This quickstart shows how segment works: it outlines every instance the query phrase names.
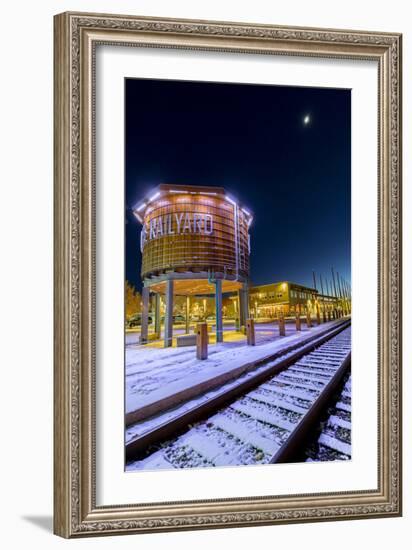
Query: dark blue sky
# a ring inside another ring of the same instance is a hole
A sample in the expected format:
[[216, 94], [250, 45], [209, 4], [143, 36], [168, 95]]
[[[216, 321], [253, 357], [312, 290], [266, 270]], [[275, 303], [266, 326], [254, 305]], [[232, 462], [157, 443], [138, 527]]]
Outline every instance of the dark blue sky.
[[[126, 104], [126, 278], [140, 289], [140, 261], [139, 238], [141, 226], [130, 213], [133, 205], [159, 183], [221, 186], [254, 212], [254, 221], [251, 227], [251, 278], [253, 285], [285, 280], [312, 286], [312, 270], [331, 281], [331, 266], [350, 282], [351, 220], [350, 204], [351, 200], [351, 90], [257, 85], [133, 79], [127, 79], [125, 85]], [[303, 121], [306, 115], [310, 115], [310, 123], [305, 125]]]

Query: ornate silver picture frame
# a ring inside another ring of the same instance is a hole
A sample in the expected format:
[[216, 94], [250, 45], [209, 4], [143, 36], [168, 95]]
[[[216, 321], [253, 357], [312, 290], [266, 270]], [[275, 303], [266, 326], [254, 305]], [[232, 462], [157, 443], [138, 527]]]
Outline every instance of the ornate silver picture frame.
[[[401, 166], [401, 34], [285, 27], [227, 22], [199, 21], [81, 13], [63, 13], [54, 17], [54, 93], [55, 111], [54, 134], [54, 240], [55, 244], [54, 269], [54, 533], [66, 538], [87, 536], [260, 525], [301, 522], [397, 516], [401, 514]], [[378, 402], [377, 488], [304, 494], [241, 496], [234, 498], [191, 499], [162, 502], [141, 502], [137, 493], [135, 504], [102, 504], [97, 503], [96, 446], [96, 290], [96, 195], [100, 192], [96, 180], [96, 48], [101, 45], [168, 49], [176, 51], [235, 53], [241, 56], [278, 56], [355, 61], [368, 60], [377, 63], [377, 189], [378, 203], [377, 222], [378, 292], [376, 313], [378, 328], [376, 358]]]

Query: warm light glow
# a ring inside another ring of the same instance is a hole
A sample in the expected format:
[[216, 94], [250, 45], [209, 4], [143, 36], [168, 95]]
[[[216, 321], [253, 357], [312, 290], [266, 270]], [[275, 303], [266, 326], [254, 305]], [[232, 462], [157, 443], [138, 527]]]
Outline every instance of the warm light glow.
[[226, 200], [232, 204], [232, 205], [237, 206], [237, 204], [234, 200], [227, 196], [225, 196]]
[[149, 201], [153, 201], [154, 200], [160, 196], [160, 192], [156, 192], [154, 195], [149, 198]]
[[[250, 218], [248, 209], [238, 217], [235, 212], [242, 207], [226, 193], [201, 190], [195, 191], [194, 187], [182, 188], [170, 186], [170, 188], [152, 188], [144, 198], [138, 202], [134, 210], [136, 216], [137, 208], [141, 209], [140, 215], [144, 220], [144, 226], [141, 236], [141, 242], [144, 253], [142, 257], [142, 274], [146, 276], [160, 269], [168, 270], [183, 266], [189, 271], [212, 265], [214, 270], [220, 268], [231, 277], [234, 272], [240, 278], [248, 275], [249, 267], [250, 242], [247, 225]], [[227, 222], [235, 225], [235, 234], [225, 231]], [[188, 247], [186, 235], [199, 234], [199, 239], [191, 239]], [[214, 240], [202, 239], [203, 235], [209, 236], [212, 232], [217, 236]], [[156, 246], [145, 246], [157, 239]], [[226, 255], [219, 253], [221, 249], [228, 250]], [[206, 311], [210, 311], [210, 305], [206, 302]], [[234, 245], [228, 248], [227, 243]]]

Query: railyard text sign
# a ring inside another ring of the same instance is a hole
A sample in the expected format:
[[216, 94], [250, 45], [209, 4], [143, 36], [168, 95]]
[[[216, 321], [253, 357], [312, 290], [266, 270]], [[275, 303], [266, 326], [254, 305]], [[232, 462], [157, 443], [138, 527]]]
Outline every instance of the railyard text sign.
[[147, 242], [153, 240], [166, 236], [190, 234], [209, 235], [213, 235], [213, 215], [204, 213], [176, 213], [172, 214], [168, 214], [150, 219], [148, 223], [144, 224], [141, 233], [141, 251]]

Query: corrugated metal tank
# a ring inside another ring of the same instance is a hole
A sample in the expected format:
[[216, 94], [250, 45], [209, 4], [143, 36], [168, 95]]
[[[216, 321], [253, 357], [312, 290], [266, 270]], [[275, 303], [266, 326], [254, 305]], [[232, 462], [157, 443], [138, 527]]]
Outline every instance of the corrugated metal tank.
[[247, 279], [249, 275], [249, 236], [248, 229], [252, 218], [250, 213], [226, 195], [224, 189], [219, 187], [181, 186], [163, 184], [159, 186], [151, 198], [137, 205], [134, 210], [143, 225], [141, 236], [142, 266], [142, 278], [160, 274], [167, 271], [188, 272], [192, 273], [210, 271], [221, 273], [229, 278]]

